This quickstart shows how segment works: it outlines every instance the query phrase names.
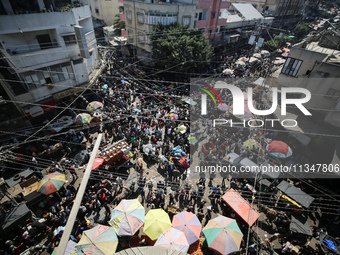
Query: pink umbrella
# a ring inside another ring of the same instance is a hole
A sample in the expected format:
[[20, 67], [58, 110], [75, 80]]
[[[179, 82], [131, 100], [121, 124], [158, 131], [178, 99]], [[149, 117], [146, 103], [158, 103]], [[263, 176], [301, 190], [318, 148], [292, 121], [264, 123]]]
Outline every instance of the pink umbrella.
[[169, 248], [172, 250], [176, 250], [182, 252], [187, 253], [189, 248], [189, 244], [185, 235], [183, 232], [175, 228], [170, 228], [161, 234], [157, 240], [154, 246], [159, 246]]
[[283, 53], [280, 55], [283, 57], [288, 57], [289, 53], [287, 52]]
[[174, 216], [172, 222], [173, 228], [177, 229], [183, 232], [185, 235], [189, 244], [191, 245], [199, 239], [202, 228], [202, 226], [199, 220], [196, 215], [190, 212], [188, 212], [184, 211]]
[[220, 103], [217, 107], [217, 109], [223, 112], [225, 112], [229, 110], [229, 106], [227, 104], [223, 103], [221, 105]]

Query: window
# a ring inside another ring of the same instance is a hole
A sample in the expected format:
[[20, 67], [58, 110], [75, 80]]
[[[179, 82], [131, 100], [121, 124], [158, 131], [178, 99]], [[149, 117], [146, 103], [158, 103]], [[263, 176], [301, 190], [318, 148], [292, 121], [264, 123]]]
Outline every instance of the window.
[[326, 92], [326, 97], [332, 100], [337, 101], [338, 101], [338, 100], [340, 96], [340, 91], [333, 89], [329, 89], [327, 93]]
[[147, 19], [148, 24], [153, 25], [157, 25], [155, 24], [159, 23], [163, 25], [169, 25], [177, 22], [177, 14], [148, 14]]
[[208, 30], [208, 35], [210, 36], [212, 34], [212, 30]]
[[128, 20], [132, 20], [132, 12], [130, 11], [126, 11], [126, 17]]
[[66, 35], [68, 36], [63, 36], [64, 41], [66, 46], [72, 45], [77, 43], [75, 35]]
[[45, 34], [41, 35], [37, 35], [36, 38], [39, 44], [41, 49], [45, 49], [53, 47], [53, 45], [50, 37], [49, 34]]
[[288, 58], [282, 70], [282, 73], [285, 74], [295, 77], [302, 63], [302, 61], [297, 59], [292, 58]]
[[143, 33], [138, 33], [138, 42], [143, 44], [145, 41], [145, 37]]
[[137, 13], [137, 21], [140, 23], [144, 23], [144, 14], [142, 13]]
[[99, 14], [99, 10], [96, 8], [95, 7], [95, 11], [98, 15]]
[[188, 26], [190, 26], [191, 16], [184, 16], [182, 19], [182, 24]]
[[215, 17], [215, 12], [211, 12], [211, 19], [214, 19]]

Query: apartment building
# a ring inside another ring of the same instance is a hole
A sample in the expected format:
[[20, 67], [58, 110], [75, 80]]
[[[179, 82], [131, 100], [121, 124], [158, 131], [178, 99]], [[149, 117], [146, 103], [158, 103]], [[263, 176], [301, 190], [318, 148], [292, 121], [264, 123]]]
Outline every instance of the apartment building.
[[107, 26], [112, 26], [117, 18], [116, 16], [120, 14], [120, 10], [119, 8], [123, 6], [123, 0], [80, 0], [78, 1], [82, 3], [85, 5], [89, 5], [90, 7], [92, 17], [95, 19], [103, 21]]
[[277, 81], [279, 87], [303, 87], [310, 91], [312, 95], [311, 100], [303, 105], [310, 110], [313, 116], [335, 127], [340, 127], [340, 85], [339, 81], [340, 65], [340, 51], [336, 48], [340, 38], [336, 31], [327, 31], [320, 39], [318, 35], [310, 42], [305, 41], [293, 46], [286, 62], [282, 69]]
[[148, 35], [152, 30], [153, 25], [159, 23], [163, 25], [169, 25], [177, 22], [184, 25], [187, 25], [189, 29], [193, 29], [195, 24], [195, 16], [196, 4], [190, 0], [168, 0], [164, 1], [148, 0], [141, 1], [129, 0], [124, 0], [124, 17], [126, 24], [126, 36], [128, 40], [128, 43], [133, 44], [136, 48], [138, 56], [148, 56], [151, 52], [151, 42]]
[[35, 13], [11, 15], [0, 15], [0, 51], [5, 69], [1, 73], [3, 77], [1, 84], [10, 100], [18, 102], [18, 109], [35, 123], [34, 118], [46, 119], [45, 114], [54, 111], [56, 105], [66, 97], [72, 95], [79, 90], [79, 86], [86, 85], [89, 80], [89, 76], [98, 64], [97, 43], [95, 37], [90, 10], [90, 6], [75, 6], [63, 12], [41, 12], [43, 5], [36, 9], [41, 13]]

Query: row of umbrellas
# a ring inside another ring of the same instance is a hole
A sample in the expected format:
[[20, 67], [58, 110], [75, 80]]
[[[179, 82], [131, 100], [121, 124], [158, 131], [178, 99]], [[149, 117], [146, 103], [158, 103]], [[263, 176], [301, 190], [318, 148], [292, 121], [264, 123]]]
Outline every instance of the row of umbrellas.
[[[76, 246], [76, 250], [77, 254], [113, 254], [116, 250], [118, 243], [118, 236], [131, 236], [135, 234], [144, 223], [144, 233], [152, 240], [156, 240], [155, 246], [160, 246], [183, 252], [187, 252], [190, 245], [198, 241], [202, 230], [202, 225], [195, 214], [188, 212], [182, 212], [174, 216], [172, 224], [168, 215], [163, 209], [151, 209], [144, 218], [145, 210], [137, 200], [123, 200], [112, 212], [112, 216], [109, 224], [113, 227], [99, 225], [89, 230], [84, 231], [80, 241]], [[222, 216], [218, 217], [209, 221], [207, 225], [203, 230], [209, 249], [210, 248], [221, 254], [228, 254], [239, 250], [243, 235], [235, 220]]]

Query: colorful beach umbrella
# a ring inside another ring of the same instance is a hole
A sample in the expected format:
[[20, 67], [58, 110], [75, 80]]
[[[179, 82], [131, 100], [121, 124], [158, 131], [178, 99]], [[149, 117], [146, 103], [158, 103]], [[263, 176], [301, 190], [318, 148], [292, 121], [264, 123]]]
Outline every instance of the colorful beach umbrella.
[[93, 111], [103, 108], [103, 103], [96, 101], [92, 101], [94, 102], [91, 102], [88, 104], [86, 109], [89, 111]]
[[245, 62], [241, 61], [237, 61], [235, 64], [239, 66], [245, 66], [246, 65]]
[[177, 115], [173, 113], [168, 116], [172, 119], [177, 119], [176, 116]]
[[118, 238], [113, 228], [108, 226], [101, 225], [97, 225], [97, 226], [89, 230], [84, 231], [81, 238], [79, 242], [76, 246], [77, 255], [85, 254], [88, 255], [110, 255], [114, 254], [117, 248], [118, 242]]
[[111, 211], [111, 218], [109, 223], [114, 229], [118, 236], [132, 236], [143, 226], [145, 217], [145, 209], [140, 203], [137, 199], [124, 199], [116, 206], [114, 210]]
[[281, 141], [272, 141], [271, 143], [267, 145], [266, 150], [268, 153], [268, 154], [272, 156], [280, 159], [284, 159], [289, 157], [292, 156], [292, 151], [290, 147], [285, 143]]
[[146, 214], [145, 218], [145, 222], [143, 230], [146, 235], [152, 240], [156, 240], [160, 235], [162, 233], [172, 227], [171, 222], [168, 214], [162, 209], [152, 209]]
[[178, 251], [187, 253], [189, 249], [189, 244], [184, 233], [181, 231], [175, 228], [170, 228], [161, 234], [157, 240], [154, 246], [159, 246], [169, 248], [172, 250], [176, 250]]
[[189, 212], [184, 211], [174, 216], [172, 222], [173, 228], [175, 228], [183, 232], [190, 245], [195, 242], [199, 239], [202, 228], [202, 226], [199, 220], [196, 215], [190, 212]]
[[44, 176], [40, 181], [37, 186], [37, 191], [43, 194], [48, 195], [49, 195], [58, 191], [63, 186], [66, 181], [65, 175], [61, 173], [57, 172], [55, 172]]
[[207, 225], [203, 228], [203, 233], [205, 237], [209, 248], [221, 254], [226, 255], [235, 252], [239, 251], [241, 242], [243, 235], [240, 229], [237, 224], [236, 220], [222, 216], [219, 216], [209, 221]]
[[82, 114], [78, 114], [75, 118], [74, 123], [78, 125], [86, 124], [90, 124], [91, 120], [92, 120], [92, 116], [90, 114], [84, 113], [80, 113]]

